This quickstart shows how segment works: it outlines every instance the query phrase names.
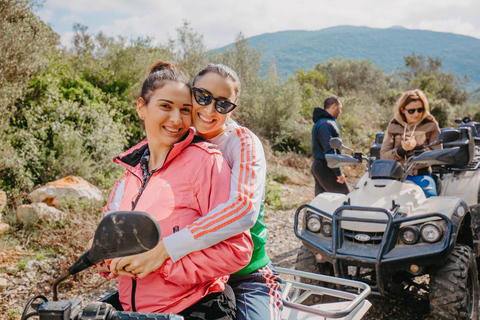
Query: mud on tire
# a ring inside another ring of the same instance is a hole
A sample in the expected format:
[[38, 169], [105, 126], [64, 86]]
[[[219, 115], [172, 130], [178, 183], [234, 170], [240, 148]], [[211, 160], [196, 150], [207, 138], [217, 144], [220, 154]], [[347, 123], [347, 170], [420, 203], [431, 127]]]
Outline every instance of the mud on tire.
[[[317, 263], [314, 254], [303, 244], [297, 257], [295, 268], [297, 270], [318, 274], [326, 275], [330, 276], [334, 276], [333, 266], [329, 263]], [[313, 295], [305, 300], [306, 305], [310, 305], [320, 303], [336, 301], [336, 299], [332, 300], [332, 298], [327, 296], [323, 298], [317, 295]], [[301, 278], [300, 282], [314, 285], [319, 286], [323, 286], [331, 288], [335, 287], [330, 283], [326, 283], [319, 281], [309, 279]]]
[[435, 319], [478, 319], [479, 313], [479, 289], [477, 265], [471, 249], [464, 245], [457, 244], [447, 260], [440, 265], [438, 270], [431, 276], [430, 293], [430, 306], [431, 312]]

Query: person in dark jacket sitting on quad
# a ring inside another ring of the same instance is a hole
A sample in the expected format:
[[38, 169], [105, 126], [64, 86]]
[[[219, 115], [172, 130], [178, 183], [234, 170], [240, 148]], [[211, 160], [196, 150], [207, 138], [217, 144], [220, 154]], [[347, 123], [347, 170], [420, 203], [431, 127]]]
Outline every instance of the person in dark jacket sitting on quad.
[[[438, 124], [434, 117], [430, 114], [428, 101], [423, 91], [418, 89], [405, 92], [397, 102], [395, 116], [390, 122], [386, 131], [380, 152], [381, 159], [394, 159], [400, 162], [404, 166], [408, 158], [414, 155], [414, 150], [422, 150], [428, 144], [437, 140], [440, 133], [440, 129]], [[420, 186], [428, 197], [437, 195], [435, 184], [431, 174], [431, 166], [417, 166], [406, 179], [415, 183]], [[433, 149], [442, 149], [441, 144], [430, 148], [425, 148], [425, 151]]]
[[324, 109], [318, 108], [314, 108], [313, 117], [314, 124], [312, 132], [312, 148], [314, 159], [311, 170], [315, 180], [315, 196], [324, 192], [330, 192], [347, 194], [349, 192], [345, 177], [340, 168], [331, 169], [327, 165], [325, 154], [334, 154], [335, 150], [329, 145], [329, 140], [334, 137], [340, 137], [340, 131], [336, 120], [342, 112], [342, 104], [338, 97], [334, 96], [329, 96], [324, 102]]

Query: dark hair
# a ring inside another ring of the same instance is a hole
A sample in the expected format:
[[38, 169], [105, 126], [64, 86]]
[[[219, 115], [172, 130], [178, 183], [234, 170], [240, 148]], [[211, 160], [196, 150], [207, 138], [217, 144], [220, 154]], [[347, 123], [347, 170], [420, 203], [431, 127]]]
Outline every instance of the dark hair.
[[222, 64], [217, 64], [209, 63], [197, 73], [192, 82], [192, 85], [194, 85], [198, 77], [200, 77], [209, 72], [213, 72], [225, 78], [229, 79], [233, 81], [235, 85], [235, 93], [237, 97], [237, 99], [240, 94], [241, 88], [241, 84], [238, 76], [234, 70], [227, 66]]
[[324, 109], [326, 110], [332, 106], [338, 104], [340, 104], [340, 101], [338, 97], [334, 95], [330, 96], [324, 101]]
[[163, 87], [167, 82], [177, 82], [182, 83], [186, 85], [190, 88], [189, 82], [185, 76], [181, 72], [177, 71], [176, 67], [172, 63], [168, 62], [160, 61], [155, 62], [150, 69], [149, 76], [145, 80], [142, 86], [141, 93], [141, 97], [147, 105], [153, 92], [158, 89]]

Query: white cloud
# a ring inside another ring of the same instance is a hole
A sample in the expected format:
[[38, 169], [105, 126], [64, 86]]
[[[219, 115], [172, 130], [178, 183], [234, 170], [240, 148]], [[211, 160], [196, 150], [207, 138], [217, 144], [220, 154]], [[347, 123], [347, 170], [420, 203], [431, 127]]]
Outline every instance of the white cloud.
[[60, 41], [61, 45], [67, 48], [71, 48], [73, 47], [72, 42], [72, 40], [75, 34], [75, 32], [71, 31], [70, 32], [66, 32], [61, 35]]
[[141, 0], [137, 1], [121, 0], [75, 0], [71, 1], [59, 0], [47, 0], [46, 2], [48, 6], [56, 8], [65, 9], [72, 12], [79, 13], [108, 12], [112, 12], [133, 13], [138, 12], [138, 9], [144, 8], [144, 5], [148, 5], [149, 1]]
[[44, 9], [36, 12], [37, 15], [45, 22], [49, 23], [51, 20], [53, 16], [53, 11], [48, 9]]
[[62, 23], [67, 23], [71, 24], [76, 23], [82, 23], [83, 21], [83, 17], [82, 19], [81, 15], [75, 14], [70, 14], [68, 15], [63, 16], [58, 20]]
[[75, 17], [93, 13], [98, 14], [103, 12], [107, 15], [117, 17], [112, 23], [99, 21], [95, 26], [89, 26], [91, 32], [102, 31], [110, 35], [139, 36], [151, 36], [160, 42], [164, 42], [170, 37], [175, 37], [177, 27], [181, 27], [184, 20], [189, 21], [193, 29], [203, 35], [207, 47], [214, 48], [233, 42], [236, 36], [240, 32], [249, 37], [264, 33], [288, 30], [315, 30], [338, 25], [352, 25], [384, 28], [399, 25], [409, 28], [418, 28], [439, 31], [447, 31], [480, 37], [480, 20], [477, 15], [480, 10], [480, 1], [474, 0], [407, 0], [399, 1], [369, 0], [362, 1], [354, 0], [244, 0], [240, 1], [226, 0], [184, 0], [180, 1], [162, 0], [77, 0], [73, 1], [55, 0], [46, 0], [49, 8], [60, 8], [66, 10]]
[[418, 29], [430, 30], [442, 32], [447, 32], [465, 35], [468, 35], [480, 38], [480, 31], [476, 28], [470, 23], [463, 22], [459, 19], [450, 19], [446, 20], [433, 20], [423, 21], [418, 24]]

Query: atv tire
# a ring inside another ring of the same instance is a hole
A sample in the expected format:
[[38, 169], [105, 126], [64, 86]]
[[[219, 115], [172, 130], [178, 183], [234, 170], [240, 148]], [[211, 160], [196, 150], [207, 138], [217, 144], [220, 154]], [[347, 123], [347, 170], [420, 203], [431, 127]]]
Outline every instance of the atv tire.
[[[297, 257], [295, 268], [297, 270], [308, 272], [310, 273], [326, 275], [330, 276], [334, 276], [334, 272], [333, 267], [330, 263], [317, 263], [314, 255], [306, 246], [302, 245], [298, 254]], [[304, 301], [305, 304], [310, 305], [327, 302], [326, 300], [330, 300], [328, 302], [332, 302], [332, 297], [328, 296], [322, 297], [318, 295], [312, 295]], [[317, 286], [322, 286], [332, 288], [336, 287], [333, 284], [320, 281], [303, 278], [301, 278], [300, 282]], [[333, 298], [333, 301], [337, 301], [337, 299]]]
[[479, 316], [479, 289], [477, 265], [471, 249], [464, 245], [457, 244], [447, 260], [440, 265], [438, 270], [431, 276], [430, 291], [430, 305], [431, 313], [435, 319], [473, 319], [477, 320]]

